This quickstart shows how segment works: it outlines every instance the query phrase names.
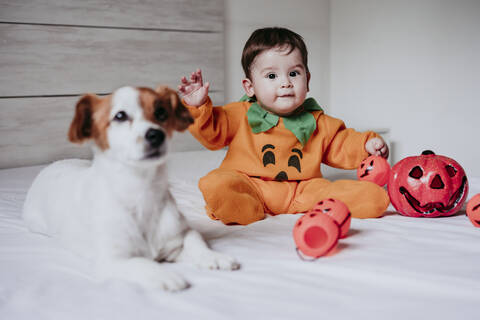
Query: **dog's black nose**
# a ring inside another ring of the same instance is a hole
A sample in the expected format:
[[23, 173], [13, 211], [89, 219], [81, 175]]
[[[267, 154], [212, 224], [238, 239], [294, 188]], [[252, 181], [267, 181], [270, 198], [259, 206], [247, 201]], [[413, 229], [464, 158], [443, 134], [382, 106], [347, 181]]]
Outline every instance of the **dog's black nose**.
[[146, 133], [145, 137], [148, 142], [149, 142], [151, 147], [154, 148], [158, 147], [162, 144], [165, 139], [165, 134], [163, 131], [155, 129], [149, 129]]

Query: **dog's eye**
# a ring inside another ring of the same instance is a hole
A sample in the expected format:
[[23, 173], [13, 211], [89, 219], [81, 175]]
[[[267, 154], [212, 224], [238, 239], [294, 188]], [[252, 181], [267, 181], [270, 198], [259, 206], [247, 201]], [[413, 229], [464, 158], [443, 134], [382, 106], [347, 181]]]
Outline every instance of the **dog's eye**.
[[168, 117], [168, 113], [166, 109], [162, 107], [157, 107], [154, 112], [155, 119], [157, 119], [159, 121], [166, 121]]
[[128, 120], [128, 116], [125, 111], [120, 111], [115, 114], [114, 119], [116, 121], [122, 122]]

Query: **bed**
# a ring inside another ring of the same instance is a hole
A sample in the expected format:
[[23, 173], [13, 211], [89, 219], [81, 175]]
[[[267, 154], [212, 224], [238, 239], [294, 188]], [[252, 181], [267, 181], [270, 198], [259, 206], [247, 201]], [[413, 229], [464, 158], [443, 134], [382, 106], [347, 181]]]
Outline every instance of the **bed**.
[[[34, 166], [0, 170], [0, 319], [7, 319], [218, 319], [297, 319], [307, 317], [341, 319], [472, 319], [476, 318], [479, 299], [480, 233], [470, 222], [463, 211], [453, 217], [425, 219], [404, 217], [389, 209], [383, 218], [365, 220], [353, 219], [348, 237], [341, 240], [333, 254], [311, 262], [300, 259], [296, 252], [291, 230], [299, 215], [277, 215], [247, 226], [226, 226], [219, 222], [210, 220], [204, 213], [204, 201], [197, 187], [198, 178], [219, 165], [226, 151], [208, 151], [175, 152], [169, 158], [170, 183], [173, 193], [190, 224], [203, 234], [214, 249], [231, 254], [242, 263], [241, 269], [233, 272], [201, 270], [186, 264], [168, 264], [168, 268], [184, 275], [193, 287], [177, 293], [146, 291], [121, 281], [97, 282], [92, 278], [88, 263], [61, 247], [50, 238], [30, 233], [21, 219], [21, 209], [30, 183], [43, 166]], [[333, 179], [353, 176], [350, 171], [341, 172], [327, 167], [324, 175]], [[470, 177], [470, 196], [480, 192], [480, 178]]]

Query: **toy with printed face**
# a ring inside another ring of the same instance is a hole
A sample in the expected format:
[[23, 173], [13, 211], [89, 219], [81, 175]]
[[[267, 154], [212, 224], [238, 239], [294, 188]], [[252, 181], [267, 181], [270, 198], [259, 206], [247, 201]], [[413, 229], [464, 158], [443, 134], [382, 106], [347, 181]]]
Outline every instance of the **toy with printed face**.
[[339, 238], [344, 238], [347, 234], [350, 226], [351, 216], [349, 209], [343, 202], [333, 199], [327, 199], [319, 202], [309, 211], [298, 220], [295, 225], [293, 231], [294, 240], [297, 246], [297, 251], [301, 257], [300, 253], [309, 257], [318, 258], [329, 253], [335, 248]]
[[372, 155], [362, 161], [360, 165], [357, 169], [357, 179], [361, 180], [373, 182], [382, 187], [388, 182], [389, 177], [391, 168], [387, 160], [380, 156], [376, 156]]
[[301, 258], [300, 253], [309, 257], [318, 258], [329, 253], [335, 248], [341, 233], [339, 226], [333, 218], [329, 215], [317, 212], [308, 212], [296, 221], [293, 231], [293, 235], [297, 248], [297, 252]]
[[340, 237], [342, 238], [346, 237], [347, 234], [350, 227], [351, 221], [351, 214], [347, 206], [342, 202], [338, 200], [332, 199], [327, 199], [319, 202], [312, 208], [311, 212], [317, 212], [326, 214], [333, 218], [337, 223], [341, 229], [341, 233]]
[[475, 227], [480, 227], [480, 193], [473, 197], [468, 201], [466, 209], [467, 215], [470, 220]]
[[449, 216], [454, 214], [461, 209], [468, 193], [468, 180], [462, 167], [453, 159], [440, 155], [436, 155], [431, 151], [425, 151], [419, 156], [414, 156], [405, 158], [393, 166], [390, 176], [388, 186], [388, 191], [392, 204], [398, 212], [404, 215], [414, 217], [426, 217]]

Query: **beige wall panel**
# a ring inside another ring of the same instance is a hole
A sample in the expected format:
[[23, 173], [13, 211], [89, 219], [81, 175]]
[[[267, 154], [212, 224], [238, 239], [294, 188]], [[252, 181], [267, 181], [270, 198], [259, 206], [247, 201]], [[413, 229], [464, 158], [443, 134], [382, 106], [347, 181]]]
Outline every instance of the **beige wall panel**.
[[9, 22], [76, 25], [158, 29], [217, 31], [223, 31], [223, 0], [85, 0], [1, 0], [0, 5], [0, 21]]
[[[75, 104], [80, 97], [57, 97], [53, 98], [30, 98], [0, 99], [0, 168], [4, 168], [43, 164], [56, 160], [67, 158], [86, 158], [90, 156], [90, 151], [88, 147], [70, 143], [67, 139], [68, 128], [73, 117]], [[172, 151], [178, 151], [199, 150], [203, 148], [187, 131], [186, 133], [175, 133], [172, 142]], [[214, 102], [220, 104], [223, 100], [223, 93], [212, 93], [211, 97]]]
[[[224, 0], [0, 0], [0, 168], [42, 164], [63, 158], [90, 157], [89, 147], [73, 145], [66, 140], [66, 133], [72, 117], [75, 104], [81, 94], [88, 92], [106, 94], [123, 85], [154, 87], [159, 84], [166, 84], [175, 88], [181, 76], [186, 75], [198, 68], [202, 68], [205, 80], [211, 82], [211, 96], [216, 104], [224, 103], [224, 65], [223, 24]], [[174, 151], [196, 150], [203, 147], [187, 133], [175, 134], [172, 146]]]
[[70, 98], [54, 98], [4, 99], [0, 100], [0, 168], [46, 163], [51, 160], [66, 158], [70, 156], [84, 157], [89, 154], [88, 149], [81, 148], [68, 142], [66, 134], [73, 115], [75, 103], [78, 98], [68, 97]]
[[203, 69], [207, 79], [212, 81], [212, 91], [223, 91], [223, 39], [221, 33], [196, 33], [82, 28], [49, 26], [0, 24], [0, 96], [25, 96], [79, 94], [87, 92], [106, 93], [126, 84], [134, 84], [138, 86], [153, 86], [158, 83], [164, 83], [173, 86], [177, 85], [181, 76], [189, 73], [199, 67]]

